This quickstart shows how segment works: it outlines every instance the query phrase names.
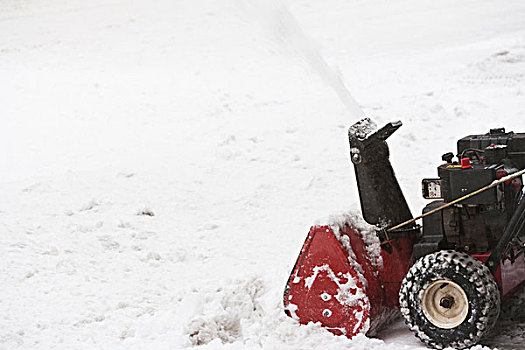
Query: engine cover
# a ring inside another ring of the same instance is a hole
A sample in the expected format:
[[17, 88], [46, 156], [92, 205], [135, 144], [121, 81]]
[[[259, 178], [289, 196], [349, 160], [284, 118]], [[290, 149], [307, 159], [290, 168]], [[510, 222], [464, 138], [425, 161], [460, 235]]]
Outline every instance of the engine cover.
[[[469, 168], [462, 168], [461, 165], [448, 164], [444, 164], [438, 167], [438, 174], [441, 179], [441, 195], [445, 202], [450, 202], [487, 185], [496, 179], [496, 165], [486, 165], [474, 164]], [[463, 204], [495, 204], [497, 201], [497, 188], [492, 188], [461, 202]]]

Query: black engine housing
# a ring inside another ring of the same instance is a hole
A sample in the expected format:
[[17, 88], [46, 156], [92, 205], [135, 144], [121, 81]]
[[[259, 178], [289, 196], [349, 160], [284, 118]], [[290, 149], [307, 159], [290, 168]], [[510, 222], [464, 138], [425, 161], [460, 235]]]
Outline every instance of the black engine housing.
[[[514, 212], [522, 192], [523, 184], [521, 176], [478, 194], [456, 204], [423, 218], [423, 230], [421, 239], [414, 247], [414, 259], [442, 249], [450, 249], [481, 254], [493, 249], [501, 236], [507, 223]], [[525, 133], [506, 133], [504, 129], [493, 129], [487, 134], [466, 136], [457, 142], [457, 161], [453, 161], [453, 154], [448, 153], [443, 156], [443, 160], [448, 162], [438, 167], [438, 178], [426, 179], [422, 181], [423, 196], [428, 199], [436, 199], [423, 209], [423, 213], [430, 211], [487, 185], [504, 176], [525, 168]]]

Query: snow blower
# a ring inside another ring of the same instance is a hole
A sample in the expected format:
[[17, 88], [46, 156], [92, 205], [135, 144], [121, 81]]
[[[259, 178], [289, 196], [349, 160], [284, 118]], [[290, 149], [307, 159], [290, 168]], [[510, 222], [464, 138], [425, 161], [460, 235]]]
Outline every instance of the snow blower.
[[[525, 133], [506, 132], [502, 129], [491, 129], [489, 133], [464, 137], [457, 142], [457, 156], [450, 152], [443, 155], [443, 164], [438, 167], [438, 178], [422, 179], [423, 198], [432, 200], [418, 217], [413, 217], [390, 164], [387, 139], [401, 126], [401, 122], [390, 123], [378, 130], [368, 117], [351, 126], [349, 130], [350, 155], [355, 171], [364, 223], [352, 216], [347, 216], [335, 224], [313, 226], [310, 230], [285, 288], [284, 301], [286, 313], [303, 324], [318, 323], [333, 333], [351, 338], [360, 333], [373, 335], [400, 313], [416, 336], [429, 346], [440, 349], [445, 347], [466, 348], [479, 342], [491, 329], [498, 318], [501, 302], [513, 296], [525, 282], [525, 199], [522, 177], [525, 167]], [[421, 218], [422, 225], [415, 224]]]

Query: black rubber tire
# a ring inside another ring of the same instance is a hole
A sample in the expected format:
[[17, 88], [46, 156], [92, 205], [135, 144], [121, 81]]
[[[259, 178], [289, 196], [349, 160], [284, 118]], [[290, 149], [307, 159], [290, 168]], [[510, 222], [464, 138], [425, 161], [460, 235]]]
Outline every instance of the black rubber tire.
[[[419, 339], [431, 347], [439, 349], [450, 347], [461, 349], [472, 346], [479, 342], [481, 338], [489, 332], [498, 318], [500, 310], [500, 296], [498, 287], [488, 268], [478, 260], [467, 254], [451, 250], [436, 252], [420, 258], [409, 270], [402, 283], [399, 298], [401, 311], [406, 323]], [[468, 311], [464, 320], [459, 325], [449, 329], [439, 327], [432, 323], [423, 312], [422, 303], [422, 298], [426, 289], [434, 282], [440, 280], [449, 280], [462, 288], [468, 300]]]

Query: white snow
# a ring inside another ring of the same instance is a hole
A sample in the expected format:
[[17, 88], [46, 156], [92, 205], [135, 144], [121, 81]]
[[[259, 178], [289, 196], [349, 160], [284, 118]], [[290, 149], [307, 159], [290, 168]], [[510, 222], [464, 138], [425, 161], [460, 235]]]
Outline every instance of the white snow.
[[[267, 2], [260, 0], [141, 1], [7, 0], [0, 1], [0, 161], [2, 173], [0, 177], [0, 349], [86, 349], [101, 348], [124, 349], [264, 349], [426, 349], [403, 324], [397, 323], [378, 336], [382, 339], [337, 337], [314, 324], [302, 326], [283, 313], [282, 292], [310, 226], [317, 217], [360, 207], [349, 154], [347, 132], [361, 110], [379, 125], [401, 119], [405, 125], [389, 139], [392, 163], [413, 213], [418, 213], [426, 202], [420, 195], [420, 179], [434, 176], [443, 152], [454, 151], [457, 138], [499, 127], [525, 132], [525, 3], [521, 1], [340, 0]], [[490, 345], [503, 349], [522, 346], [523, 335], [491, 338]]]
[[[354, 124], [349, 127], [349, 136], [354, 136], [360, 139], [364, 139], [370, 134], [377, 130], [377, 125], [374, 121], [367, 117], [360, 120]], [[351, 148], [351, 153], [358, 152], [358, 150], [354, 148]]]

